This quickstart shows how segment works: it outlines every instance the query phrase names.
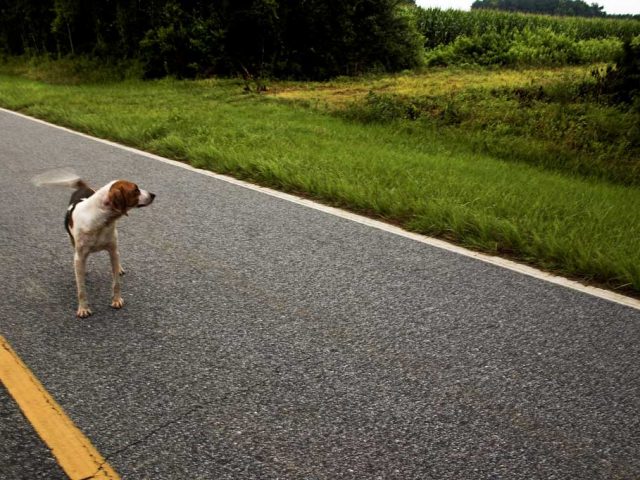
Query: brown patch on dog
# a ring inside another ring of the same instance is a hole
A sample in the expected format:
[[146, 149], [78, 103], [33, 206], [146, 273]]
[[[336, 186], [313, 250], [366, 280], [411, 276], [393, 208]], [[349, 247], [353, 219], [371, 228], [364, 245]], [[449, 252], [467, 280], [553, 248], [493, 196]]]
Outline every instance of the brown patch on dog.
[[109, 205], [117, 212], [122, 215], [127, 215], [127, 210], [136, 207], [139, 201], [140, 191], [136, 184], [123, 180], [117, 180], [110, 188], [108, 195]]

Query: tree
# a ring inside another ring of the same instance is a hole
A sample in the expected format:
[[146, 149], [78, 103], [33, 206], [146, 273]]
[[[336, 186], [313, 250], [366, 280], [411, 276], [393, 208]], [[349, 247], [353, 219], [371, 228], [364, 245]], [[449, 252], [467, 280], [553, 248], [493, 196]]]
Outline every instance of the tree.
[[51, 26], [53, 19], [53, 0], [41, 2], [34, 0], [0, 0], [0, 40], [1, 38], [0, 48], [4, 53], [13, 55], [30, 54], [43, 54], [51, 51], [55, 44], [51, 34]]
[[0, 36], [5, 54], [56, 52], [60, 55], [86, 55], [104, 59], [141, 58], [148, 77], [168, 75], [187, 77], [216, 74], [223, 75], [243, 74], [254, 78], [269, 75], [302, 78], [324, 78], [344, 74], [351, 75], [373, 70], [398, 70], [419, 65], [423, 55], [423, 40], [416, 27], [412, 12], [417, 10], [412, 0], [103, 0], [97, 3], [78, 0], [0, 0]]
[[599, 71], [594, 71], [598, 90], [614, 103], [625, 103], [630, 104], [637, 100], [636, 107], [640, 107], [640, 40], [626, 40], [623, 47], [623, 52], [617, 60], [615, 67], [609, 67], [603, 76]]

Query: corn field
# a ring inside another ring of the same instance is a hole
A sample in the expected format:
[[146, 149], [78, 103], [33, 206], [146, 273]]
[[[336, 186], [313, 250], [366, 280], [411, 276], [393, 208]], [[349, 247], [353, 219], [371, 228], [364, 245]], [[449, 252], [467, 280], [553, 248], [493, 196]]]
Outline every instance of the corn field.
[[622, 40], [640, 35], [640, 21], [629, 19], [611, 19], [568, 17], [557, 17], [486, 10], [477, 10], [468, 12], [456, 10], [442, 10], [434, 8], [424, 9], [419, 8], [416, 13], [417, 26], [419, 31], [425, 36], [425, 48], [430, 49], [453, 43], [458, 37], [465, 36], [470, 37], [477, 36], [490, 32], [508, 38], [525, 31], [548, 30], [556, 34], [565, 35], [575, 40], [589, 40], [611, 38]]
[[417, 30], [424, 36], [426, 55], [426, 64], [430, 66], [465, 65], [557, 66], [571, 64], [590, 64], [615, 61], [622, 53], [624, 40], [640, 39], [640, 21], [632, 19], [613, 19], [570, 17], [559, 17], [484, 10], [465, 11], [417, 8], [414, 13]]

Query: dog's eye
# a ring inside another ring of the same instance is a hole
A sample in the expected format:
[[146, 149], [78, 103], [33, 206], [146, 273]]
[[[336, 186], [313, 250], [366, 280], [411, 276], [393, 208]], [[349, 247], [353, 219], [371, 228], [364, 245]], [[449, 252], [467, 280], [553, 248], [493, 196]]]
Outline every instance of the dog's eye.
[[139, 188], [137, 186], [134, 191], [134, 193], [139, 194], [140, 192]]

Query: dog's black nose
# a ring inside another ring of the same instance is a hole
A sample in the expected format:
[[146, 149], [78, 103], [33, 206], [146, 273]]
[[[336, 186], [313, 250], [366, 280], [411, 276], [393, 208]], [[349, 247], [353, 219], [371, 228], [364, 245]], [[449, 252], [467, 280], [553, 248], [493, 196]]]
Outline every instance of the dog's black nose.
[[147, 194], [148, 196], [149, 197], [144, 199], [144, 203], [140, 203], [138, 206], [138, 208], [139, 208], [150, 205], [153, 202], [156, 195], [150, 192], [145, 192], [145, 198]]

